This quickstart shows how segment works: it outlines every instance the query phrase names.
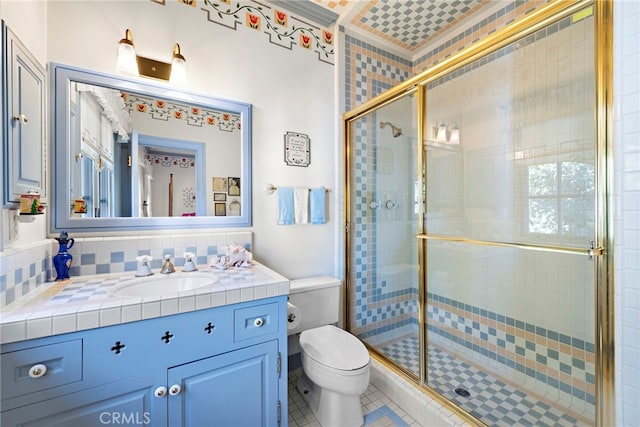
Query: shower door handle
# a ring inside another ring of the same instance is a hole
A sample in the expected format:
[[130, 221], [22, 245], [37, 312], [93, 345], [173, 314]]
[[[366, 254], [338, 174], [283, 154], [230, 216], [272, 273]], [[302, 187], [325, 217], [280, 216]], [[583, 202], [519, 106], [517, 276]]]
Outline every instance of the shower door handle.
[[604, 253], [604, 248], [600, 246], [596, 247], [595, 246], [595, 241], [591, 240], [590, 243], [590, 250], [589, 248], [587, 252], [589, 259], [589, 260], [593, 260], [595, 256], [602, 256]]

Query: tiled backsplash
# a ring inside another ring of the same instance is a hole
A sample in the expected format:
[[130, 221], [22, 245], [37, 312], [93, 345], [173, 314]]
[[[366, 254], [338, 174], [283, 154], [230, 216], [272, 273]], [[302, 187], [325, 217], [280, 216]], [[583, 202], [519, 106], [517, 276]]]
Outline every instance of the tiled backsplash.
[[[206, 264], [211, 255], [224, 255], [227, 243], [237, 243], [252, 252], [252, 232], [235, 232], [231, 233], [179, 234], [153, 236], [135, 236], [75, 238], [75, 242], [69, 251], [73, 258], [70, 270], [70, 276], [118, 273], [137, 270], [136, 258], [140, 255], [151, 255], [153, 259], [151, 263], [152, 270], [159, 270], [165, 255], [169, 254], [176, 267], [184, 265], [184, 252], [192, 252], [196, 254], [197, 264]], [[58, 244], [53, 240], [44, 240], [27, 248], [9, 249], [0, 255], [0, 309], [36, 289], [44, 283], [55, 280], [56, 274], [51, 258], [58, 252]]]

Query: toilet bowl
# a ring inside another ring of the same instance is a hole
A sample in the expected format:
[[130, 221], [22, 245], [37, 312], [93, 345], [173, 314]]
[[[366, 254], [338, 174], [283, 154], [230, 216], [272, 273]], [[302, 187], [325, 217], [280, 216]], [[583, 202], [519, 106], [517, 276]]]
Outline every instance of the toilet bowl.
[[301, 361], [304, 375], [299, 379], [297, 387], [307, 404], [323, 427], [352, 427], [362, 426], [364, 422], [361, 406], [360, 396], [368, 387], [370, 375], [370, 357], [364, 344], [351, 334], [331, 324], [303, 331], [300, 336]]

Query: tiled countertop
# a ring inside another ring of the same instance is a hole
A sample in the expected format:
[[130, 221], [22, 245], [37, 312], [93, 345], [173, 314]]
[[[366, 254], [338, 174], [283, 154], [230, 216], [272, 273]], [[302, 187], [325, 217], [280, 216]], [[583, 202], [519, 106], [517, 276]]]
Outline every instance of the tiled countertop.
[[287, 294], [289, 293], [289, 280], [277, 273], [258, 263], [249, 268], [232, 268], [221, 270], [200, 267], [199, 272], [205, 272], [215, 276], [217, 280], [213, 285], [165, 296], [135, 297], [119, 297], [111, 294], [108, 289], [135, 279], [133, 272], [107, 275], [83, 276], [64, 281], [47, 284], [43, 289], [19, 299], [0, 310], [0, 344], [14, 342], [147, 319]]

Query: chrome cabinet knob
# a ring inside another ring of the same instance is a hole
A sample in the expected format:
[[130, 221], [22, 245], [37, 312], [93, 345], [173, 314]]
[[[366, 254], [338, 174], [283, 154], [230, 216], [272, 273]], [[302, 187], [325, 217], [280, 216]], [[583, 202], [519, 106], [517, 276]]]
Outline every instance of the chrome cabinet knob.
[[29, 369], [28, 373], [31, 378], [39, 378], [45, 375], [47, 371], [47, 369], [46, 365], [42, 364], [36, 364]]
[[15, 116], [13, 118], [15, 121], [19, 121], [25, 124], [28, 122], [28, 118], [23, 114], [19, 114], [21, 115]]
[[167, 393], [167, 388], [164, 386], [160, 386], [155, 389], [154, 394], [157, 397], [164, 397]]
[[169, 394], [172, 396], [179, 394], [181, 391], [181, 387], [179, 384], [175, 384], [171, 386], [169, 390]]
[[261, 318], [256, 318], [254, 321], [254, 326], [259, 327], [263, 326], [264, 322], [265, 321]]

